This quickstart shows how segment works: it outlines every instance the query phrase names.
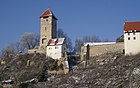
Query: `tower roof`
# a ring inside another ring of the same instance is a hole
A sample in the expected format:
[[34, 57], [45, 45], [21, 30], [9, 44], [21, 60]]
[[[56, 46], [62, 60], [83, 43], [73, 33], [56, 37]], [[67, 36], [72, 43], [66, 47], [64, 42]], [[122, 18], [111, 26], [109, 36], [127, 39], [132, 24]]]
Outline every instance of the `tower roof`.
[[133, 30], [131, 31], [137, 30], [135, 31], [140, 31], [140, 22], [125, 22], [124, 27], [124, 31], [128, 31]]
[[57, 19], [52, 12], [50, 8], [48, 8], [40, 17], [40, 18], [45, 17], [51, 16], [55, 18], [57, 21]]

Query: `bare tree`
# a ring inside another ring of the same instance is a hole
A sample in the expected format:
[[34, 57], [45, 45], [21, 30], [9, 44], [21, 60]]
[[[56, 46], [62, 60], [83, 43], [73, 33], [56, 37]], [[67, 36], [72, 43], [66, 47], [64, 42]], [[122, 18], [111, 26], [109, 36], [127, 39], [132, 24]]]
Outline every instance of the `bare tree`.
[[17, 51], [17, 53], [20, 52], [24, 52], [25, 48], [25, 47], [22, 46], [20, 42], [15, 42], [17, 43], [11, 44], [13, 47], [16, 53]]
[[3, 58], [8, 58], [9, 56], [13, 56], [18, 53], [20, 52], [24, 52], [24, 46], [23, 48], [20, 44], [20, 42], [15, 42], [17, 43], [12, 43], [8, 45], [4, 48], [1, 50], [0, 55], [1, 53], [0, 57]]
[[91, 37], [89, 36], [83, 36], [82, 41], [85, 42], [91, 42]]
[[83, 36], [83, 40], [82, 38], [83, 42], [100, 42], [101, 41], [99, 37], [95, 35], [91, 36]]
[[23, 34], [23, 36], [21, 38], [20, 42], [12, 43], [7, 46], [1, 50], [0, 55], [1, 58], [11, 58], [11, 56], [13, 56], [20, 52], [24, 52], [25, 50], [25, 48], [30, 49], [34, 48], [36, 45], [39, 45], [39, 36], [33, 33], [27, 33]]
[[94, 35], [92, 36], [84, 36], [80, 39], [76, 39], [75, 42], [74, 51], [76, 52], [80, 52], [81, 50], [81, 46], [85, 45], [84, 44], [84, 43], [91, 42], [108, 42], [110, 40], [106, 39], [101, 40], [98, 36]]
[[1, 50], [1, 58], [10, 58], [10, 57], [15, 55], [16, 53], [15, 48], [14, 50], [13, 44], [12, 46], [11, 44], [7, 46]]
[[68, 33], [65, 33], [62, 29], [58, 29], [57, 33], [57, 37], [60, 38], [65, 38], [66, 42], [66, 47], [68, 51], [72, 51], [73, 47], [72, 49], [72, 43], [70, 37], [66, 34]]
[[20, 41], [20, 45], [24, 47], [24, 48], [31, 49], [38, 45], [39, 45], [39, 36], [37, 34], [31, 33], [27, 33], [23, 34]]
[[101, 42], [100, 38], [98, 36], [94, 35], [92, 36], [91, 37], [91, 42]]
[[82, 40], [77, 38], [75, 41], [74, 52], [80, 52], [81, 50], [81, 46], [83, 46], [83, 41]]

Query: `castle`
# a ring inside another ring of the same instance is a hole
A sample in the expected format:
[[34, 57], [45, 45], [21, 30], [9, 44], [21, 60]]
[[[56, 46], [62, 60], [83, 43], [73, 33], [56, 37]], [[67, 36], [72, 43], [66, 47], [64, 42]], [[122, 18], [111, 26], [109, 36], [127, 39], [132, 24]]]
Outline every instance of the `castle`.
[[28, 50], [28, 53], [42, 53], [47, 55], [45, 56], [53, 57], [53, 59], [57, 59], [56, 58], [58, 59], [62, 57], [64, 57], [64, 55], [66, 51], [65, 42], [64, 43], [65, 39], [66, 38], [57, 38], [57, 19], [54, 15], [52, 11], [49, 9], [47, 9], [40, 17], [40, 42], [39, 46], [38, 46], [33, 49]]

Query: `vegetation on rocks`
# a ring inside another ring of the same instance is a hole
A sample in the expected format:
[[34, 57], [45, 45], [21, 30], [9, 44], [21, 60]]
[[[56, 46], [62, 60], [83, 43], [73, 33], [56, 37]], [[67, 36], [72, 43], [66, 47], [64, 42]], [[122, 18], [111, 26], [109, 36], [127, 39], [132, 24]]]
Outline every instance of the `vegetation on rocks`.
[[[27, 84], [26, 85], [35, 79], [36, 79], [38, 83], [38, 81], [43, 82], [41, 81], [46, 81], [49, 76], [47, 73], [47, 70], [52, 68], [54, 69], [56, 65], [55, 61], [51, 61], [54, 60], [48, 57], [47, 59], [46, 56], [43, 54], [17, 54], [17, 55], [4, 59], [2, 59], [6, 62], [5, 64], [1, 64], [0, 67], [0, 81], [12, 79], [11, 80], [15, 81], [14, 82], [14, 84], [22, 86], [21, 85]], [[23, 84], [20, 84], [21, 83]]]
[[106, 54], [90, 58], [89, 62], [86, 67], [84, 66], [82, 62], [80, 64], [73, 66], [71, 71], [68, 74], [64, 75], [48, 75], [47, 72], [48, 68], [50, 70], [56, 70], [59, 66], [56, 65], [57, 61], [54, 60], [50, 58], [46, 58], [45, 55], [41, 54], [19, 54], [14, 56], [10, 58], [6, 64], [2, 64], [0, 67], [0, 81], [11, 79], [14, 81], [14, 85], [13, 83], [14, 88], [64, 88], [84, 88], [82, 87], [91, 88], [139, 88], [140, 86], [140, 54], [133, 56], [125, 56], [121, 54], [111, 53], [107, 53], [109, 54]]
[[[90, 62], [86, 68], [84, 67], [83, 67], [82, 63], [77, 66], [74, 67], [72, 71], [68, 74], [64, 76], [58, 75], [46, 82], [32, 85], [32, 87], [37, 88], [42, 88], [46, 87], [51, 88], [84, 88], [82, 87], [87, 88], [138, 88], [140, 87], [140, 83], [139, 79], [140, 75], [140, 55], [130, 56], [125, 56], [121, 54], [106, 54], [97, 57], [93, 57], [89, 62]], [[39, 86], [41, 87], [38, 87]]]

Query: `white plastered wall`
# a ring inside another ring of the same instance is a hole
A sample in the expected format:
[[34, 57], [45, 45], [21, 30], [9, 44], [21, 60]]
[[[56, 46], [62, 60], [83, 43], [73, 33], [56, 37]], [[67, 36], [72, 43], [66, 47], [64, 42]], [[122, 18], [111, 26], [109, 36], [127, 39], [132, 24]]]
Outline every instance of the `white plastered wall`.
[[140, 32], [135, 32], [135, 33], [130, 31], [128, 34], [128, 32], [124, 33], [124, 43], [125, 51], [125, 55], [134, 55], [140, 53]]

